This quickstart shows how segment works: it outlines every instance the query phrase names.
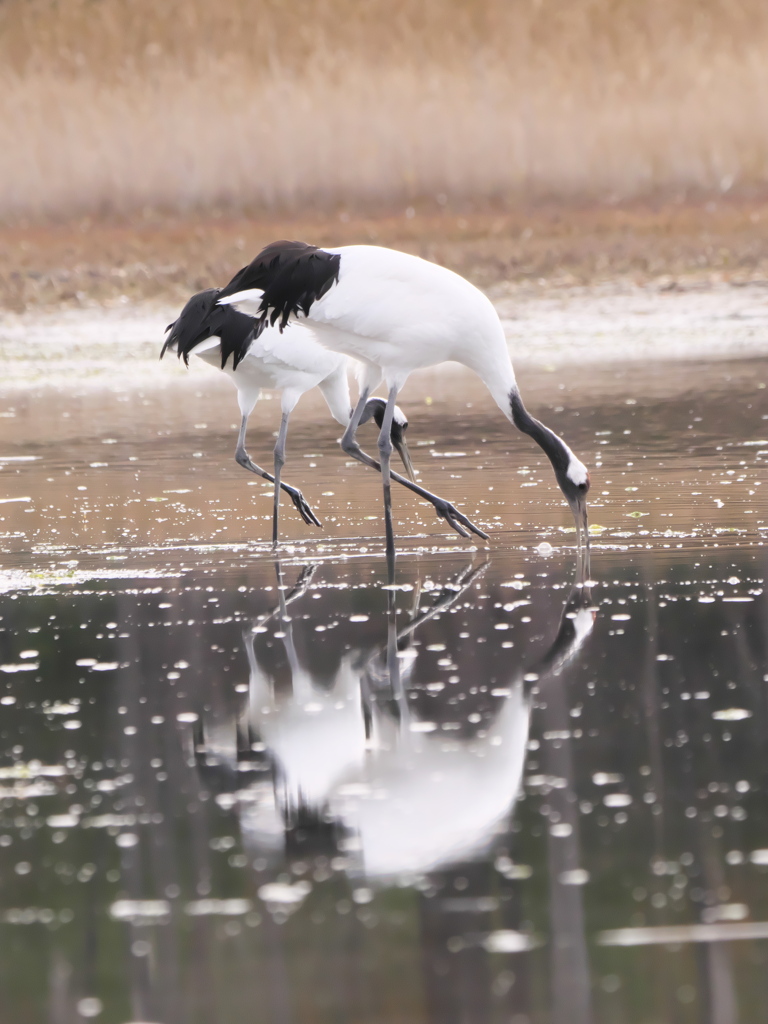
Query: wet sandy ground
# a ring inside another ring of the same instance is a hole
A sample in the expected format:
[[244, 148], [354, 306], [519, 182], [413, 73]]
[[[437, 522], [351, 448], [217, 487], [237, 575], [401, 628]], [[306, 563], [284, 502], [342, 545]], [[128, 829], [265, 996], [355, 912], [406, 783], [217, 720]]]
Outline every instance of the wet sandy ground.
[[[710, 298], [659, 292], [649, 313], [645, 293], [622, 303], [621, 339], [667, 330], [688, 356], [686, 337], [738, 338], [743, 359], [565, 363], [569, 344], [614, 344], [607, 323], [620, 312], [615, 295], [560, 307], [551, 297], [506, 317], [516, 346], [530, 345], [518, 374], [530, 410], [564, 436], [592, 470], [593, 585], [575, 589], [573, 521], [536, 446], [514, 433], [472, 379], [452, 368], [411, 383], [403, 394], [413, 459], [426, 484], [451, 499], [491, 535], [487, 547], [447, 534], [428, 507], [395, 493], [399, 590], [386, 589], [377, 477], [342, 457], [322, 401], [306, 395], [291, 426], [285, 478], [301, 487], [325, 525], [310, 531], [285, 504], [280, 566], [269, 550], [270, 491], [233, 462], [237, 412], [233, 389], [213, 372], [150, 362], [149, 314], [140, 388], [131, 369], [89, 381], [60, 321], [64, 388], [51, 386], [50, 366], [37, 384], [24, 371], [4, 393], [0, 422], [2, 592], [0, 631], [0, 1021], [65, 1024], [93, 1016], [106, 1022], [389, 1021], [638, 1024], [756, 1022], [768, 1014], [765, 968], [768, 931], [766, 761], [765, 461], [768, 457], [768, 360], [756, 357], [765, 314], [759, 288], [712, 320]], [[249, 450], [268, 465], [279, 408], [265, 400], [252, 417]], [[689, 304], [682, 328], [663, 312], [674, 297]], [[593, 328], [597, 301], [605, 302], [602, 334]]]

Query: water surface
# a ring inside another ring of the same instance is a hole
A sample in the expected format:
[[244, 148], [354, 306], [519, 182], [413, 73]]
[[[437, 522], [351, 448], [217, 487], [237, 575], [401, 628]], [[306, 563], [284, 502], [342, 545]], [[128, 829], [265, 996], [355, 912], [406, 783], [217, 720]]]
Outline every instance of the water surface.
[[[387, 1021], [546, 1024], [757, 1021], [767, 1015], [768, 825], [765, 800], [766, 634], [763, 462], [768, 453], [768, 362], [753, 361], [569, 374], [530, 373], [522, 382], [532, 410], [561, 433], [592, 468], [593, 582], [577, 587], [574, 534], [547, 467], [525, 438], [515, 438], [478, 388], [449, 374], [404, 394], [413, 457], [426, 483], [455, 501], [492, 535], [487, 548], [445, 533], [428, 508], [396, 495], [400, 549], [396, 590], [386, 586], [376, 478], [337, 453], [334, 427], [311, 400], [292, 428], [285, 478], [300, 484], [326, 528], [311, 534], [287, 506], [279, 561], [268, 551], [269, 499], [233, 462], [235, 402], [228, 388], [66, 395], [43, 391], [10, 400], [1, 419], [3, 592], [0, 604], [0, 1019], [19, 1024], [76, 1022]], [[268, 401], [255, 416], [250, 450], [267, 464], [277, 407]]]

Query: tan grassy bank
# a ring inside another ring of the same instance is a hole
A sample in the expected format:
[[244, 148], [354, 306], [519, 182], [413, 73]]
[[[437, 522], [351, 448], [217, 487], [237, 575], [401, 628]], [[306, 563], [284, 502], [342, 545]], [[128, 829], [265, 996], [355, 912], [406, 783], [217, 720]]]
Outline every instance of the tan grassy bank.
[[348, 211], [352, 215], [425, 201], [436, 205], [556, 200], [624, 202], [639, 198], [762, 194], [768, 181], [768, 4], [760, 0], [307, 0], [43, 0], [5, 0], [0, 9], [0, 216], [8, 221], [144, 210]]

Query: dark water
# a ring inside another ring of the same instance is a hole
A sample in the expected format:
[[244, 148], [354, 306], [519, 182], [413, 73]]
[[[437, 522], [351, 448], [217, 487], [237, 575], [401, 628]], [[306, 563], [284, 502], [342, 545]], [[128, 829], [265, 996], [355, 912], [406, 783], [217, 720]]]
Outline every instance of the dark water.
[[[411, 440], [438, 440], [413, 453], [427, 480], [495, 530], [489, 547], [475, 551], [445, 534], [421, 506], [402, 505], [397, 590], [388, 589], [378, 533], [377, 487], [334, 454], [332, 427], [296, 424], [294, 475], [326, 514], [325, 540], [313, 539], [286, 513], [287, 544], [278, 565], [261, 542], [269, 513], [230, 458], [229, 407], [217, 428], [214, 398], [200, 397], [212, 427], [192, 433], [188, 400], [151, 406], [143, 422], [89, 399], [74, 427], [63, 399], [12, 407], [4, 440], [6, 493], [5, 524], [0, 630], [0, 1020], [15, 1024], [240, 1022], [406, 1022], [438, 1024], [748, 1024], [768, 1018], [767, 616], [762, 501], [766, 364], [752, 363], [592, 381], [599, 400], [585, 408], [575, 378], [565, 397], [545, 377], [528, 383], [533, 405], [594, 465], [592, 584], [578, 587], [569, 521], [536, 454], [512, 444], [492, 412], [474, 403], [453, 422], [450, 389], [412, 412]], [[257, 423], [252, 448], [270, 442]], [[61, 430], [34, 430], [46, 417]]]

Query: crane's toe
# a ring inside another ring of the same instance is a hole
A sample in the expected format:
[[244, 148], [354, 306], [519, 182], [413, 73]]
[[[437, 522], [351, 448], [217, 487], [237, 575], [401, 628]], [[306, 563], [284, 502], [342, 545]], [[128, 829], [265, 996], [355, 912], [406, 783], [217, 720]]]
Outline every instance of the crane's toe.
[[440, 502], [434, 506], [438, 514], [458, 533], [465, 538], [469, 537], [468, 531], [470, 531], [482, 539], [487, 540], [489, 536], [477, 527], [462, 513], [452, 504], [448, 502]]
[[288, 492], [296, 508], [306, 524], [316, 526], [322, 528], [322, 524], [313, 511], [305, 499], [301, 491], [294, 489]]
[[470, 534], [448, 514], [444, 514], [443, 517], [448, 524], [461, 536], [465, 538], [469, 538]]

